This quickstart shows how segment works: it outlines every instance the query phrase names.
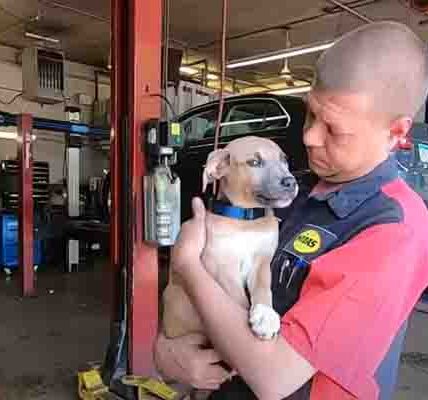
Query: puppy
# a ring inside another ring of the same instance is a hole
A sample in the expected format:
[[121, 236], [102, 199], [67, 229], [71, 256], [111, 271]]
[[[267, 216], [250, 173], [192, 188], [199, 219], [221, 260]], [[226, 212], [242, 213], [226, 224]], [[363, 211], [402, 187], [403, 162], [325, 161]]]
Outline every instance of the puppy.
[[[230, 297], [239, 305], [249, 311], [249, 325], [256, 336], [265, 340], [272, 339], [280, 330], [280, 317], [272, 307], [271, 278], [270, 264], [278, 243], [278, 221], [273, 214], [273, 208], [280, 208], [289, 206], [298, 193], [298, 184], [289, 171], [285, 155], [273, 141], [257, 137], [246, 137], [232, 141], [227, 147], [210, 153], [203, 175], [203, 190], [217, 179], [219, 186], [217, 209], [231, 209], [240, 211], [254, 209], [262, 217], [254, 219], [239, 219], [210, 212], [207, 213], [207, 241], [202, 257], [203, 263], [208, 271]], [[170, 338], [193, 333], [204, 333], [204, 328], [198, 315], [182, 286], [178, 277], [172, 273], [163, 295], [164, 310], [163, 317], [163, 327], [165, 335]]]

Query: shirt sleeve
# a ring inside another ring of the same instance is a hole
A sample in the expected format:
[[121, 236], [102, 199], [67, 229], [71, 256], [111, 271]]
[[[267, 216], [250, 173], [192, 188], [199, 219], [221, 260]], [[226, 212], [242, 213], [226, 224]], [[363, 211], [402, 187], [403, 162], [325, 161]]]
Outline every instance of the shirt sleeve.
[[281, 325], [281, 332], [286, 341], [321, 373], [353, 395], [362, 399], [376, 398], [377, 385], [374, 379], [374, 374], [402, 324], [409, 314], [424, 287], [421, 278], [427, 283], [428, 275], [421, 276], [417, 266], [422, 264], [419, 247], [411, 230], [399, 223], [373, 226], [367, 229], [342, 246], [327, 253], [314, 261], [298, 302], [284, 315]]

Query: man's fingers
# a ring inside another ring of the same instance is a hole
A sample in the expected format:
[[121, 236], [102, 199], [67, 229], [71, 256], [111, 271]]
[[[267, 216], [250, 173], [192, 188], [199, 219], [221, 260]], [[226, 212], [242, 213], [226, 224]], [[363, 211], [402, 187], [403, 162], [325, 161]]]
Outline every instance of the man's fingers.
[[206, 214], [206, 210], [203, 201], [199, 198], [197, 197], [192, 199], [192, 204], [193, 214], [195, 219], [205, 219]]
[[203, 335], [198, 333], [193, 333], [185, 336], [185, 341], [186, 339], [187, 343], [195, 345], [200, 345], [205, 344], [207, 340], [206, 336]]
[[205, 361], [208, 363], [213, 364], [224, 360], [222, 358], [215, 350], [211, 349], [206, 349], [208, 350], [202, 350], [204, 351], [200, 354], [203, 356], [204, 361]]
[[213, 371], [203, 378], [202, 377], [200, 381], [196, 383], [196, 386], [201, 389], [217, 390], [220, 386], [222, 384], [229, 379], [230, 379], [230, 375], [219, 372], [215, 372]]
[[216, 382], [220, 384], [227, 380], [231, 377], [230, 372], [219, 366], [212, 366], [207, 373], [207, 378], [206, 376], [207, 381], [212, 382]]
[[202, 382], [197, 384], [196, 387], [197, 389], [204, 390], [218, 390], [220, 386], [221, 383], [214, 382], [210, 382], [206, 381], [208, 382]]

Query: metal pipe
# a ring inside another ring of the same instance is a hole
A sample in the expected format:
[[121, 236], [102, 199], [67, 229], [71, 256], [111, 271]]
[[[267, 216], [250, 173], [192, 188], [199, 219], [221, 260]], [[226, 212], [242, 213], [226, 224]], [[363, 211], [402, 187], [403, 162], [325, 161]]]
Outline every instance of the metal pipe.
[[[326, 12], [307, 17], [291, 20], [282, 24], [277, 25], [273, 25], [266, 27], [234, 35], [227, 37], [227, 41], [232, 41], [246, 38], [252, 36], [269, 32], [279, 30], [289, 29], [294, 26], [303, 24], [315, 21], [322, 18], [329, 17], [335, 14], [346, 11], [341, 9], [339, 10], [335, 10], [331, 12]], [[208, 42], [198, 45], [194, 46], [194, 50], [198, 50], [211, 47], [217, 44], [218, 40]], [[372, 0], [353, 6], [356, 8], [364, 7], [371, 4], [378, 2], [380, 0]]]
[[216, 127], [215, 135], [214, 140], [214, 149], [215, 151], [218, 147], [220, 130], [221, 128], [222, 117], [224, 105], [224, 88], [225, 80], [226, 58], [226, 51], [227, 29], [227, 20], [228, 12], [227, 8], [228, 4], [228, 0], [223, 0], [222, 18], [221, 51], [221, 60], [220, 69], [221, 69], [220, 78], [219, 106]]
[[[163, 42], [163, 73], [161, 89], [164, 96], [167, 96], [168, 80], [168, 64], [169, 46], [170, 24], [170, 4], [169, 0], [164, 0], [164, 5], [163, 3], [164, 8], [163, 19], [164, 24], [163, 35], [164, 33]], [[165, 105], [162, 105], [162, 109], [164, 110], [163, 114], [167, 116], [167, 112], [165, 110]]]
[[106, 23], [110, 23], [110, 19], [102, 17], [83, 10], [82, 10], [62, 4], [55, 1], [47, 0], [39, 0], [39, 4], [40, 3], [56, 8], [59, 8], [84, 16]]
[[[376, 2], [379, 2], [381, 0], [356, 0], [354, 1], [350, 1], [345, 3], [345, 5], [351, 8], [356, 9], [356, 8], [366, 6]], [[334, 6], [326, 6], [322, 8], [322, 11], [332, 14], [334, 13], [343, 12], [344, 10], [337, 6], [333, 5]]]
[[33, 210], [34, 206], [33, 201], [33, 178], [32, 133], [32, 127], [33, 123], [31, 114], [22, 114], [17, 117], [18, 131], [18, 148], [17, 157], [19, 161], [19, 257], [19, 264], [21, 273], [22, 291], [22, 296], [32, 296], [35, 294], [33, 260], [33, 245], [34, 233]]
[[328, 1], [333, 4], [334, 4], [339, 7], [351, 14], [355, 16], [361, 20], [367, 23], [371, 23], [374, 21], [373, 20], [355, 10], [351, 8], [337, 0], [326, 0]]

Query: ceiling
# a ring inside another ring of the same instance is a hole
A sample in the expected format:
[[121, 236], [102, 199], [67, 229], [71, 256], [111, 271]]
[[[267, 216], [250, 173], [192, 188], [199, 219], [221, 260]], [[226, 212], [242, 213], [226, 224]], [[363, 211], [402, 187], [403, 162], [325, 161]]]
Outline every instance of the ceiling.
[[[103, 0], [0, 0], [0, 43], [18, 48], [38, 44], [34, 40], [24, 38], [24, 31], [30, 31], [59, 39], [67, 59], [105, 68], [108, 62], [110, 39], [110, 1]], [[299, 46], [333, 38], [363, 23], [360, 19], [336, 7], [328, 0], [271, 0], [263, 3], [259, 0], [229, 0], [228, 34], [229, 38], [257, 30], [266, 30], [262, 33], [246, 35], [228, 42], [228, 60], [235, 59], [281, 49], [286, 47], [286, 27], [288, 29], [291, 46]], [[185, 63], [206, 57], [210, 62], [210, 68], [215, 71], [218, 63], [221, 20], [221, 0], [170, 0], [170, 35], [171, 45], [183, 48], [185, 52]], [[421, 21], [428, 20], [428, 16], [409, 8], [405, 0], [342, 0], [348, 5], [373, 20], [393, 19], [407, 23], [423, 38], [428, 40], [428, 24], [420, 24]], [[267, 86], [280, 79], [281, 61], [227, 72], [229, 76]], [[310, 79], [312, 66], [316, 56], [302, 56], [291, 59], [289, 65], [295, 79]]]

